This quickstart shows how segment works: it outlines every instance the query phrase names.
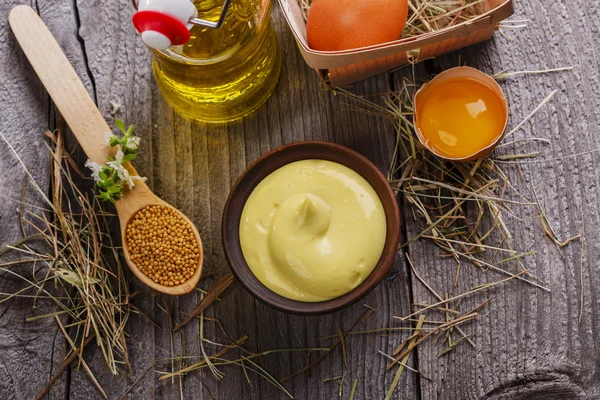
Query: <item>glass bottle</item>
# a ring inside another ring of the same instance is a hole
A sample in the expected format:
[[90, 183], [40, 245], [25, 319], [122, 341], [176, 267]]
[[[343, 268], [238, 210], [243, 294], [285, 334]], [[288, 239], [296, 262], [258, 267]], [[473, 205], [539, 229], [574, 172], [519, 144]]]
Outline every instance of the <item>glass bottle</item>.
[[[272, 0], [231, 0], [228, 10], [224, 5], [223, 0], [195, 0], [194, 4], [197, 10], [197, 19], [216, 23], [224, 11], [223, 24], [216, 28], [191, 23], [187, 24], [190, 29], [188, 42], [171, 46], [163, 50], [152, 48], [153, 56], [152, 66], [155, 78], [164, 97], [180, 114], [200, 121], [218, 123], [237, 120], [260, 108], [272, 93], [278, 80], [281, 66], [281, 54], [278, 41], [270, 19]], [[142, 0], [151, 5], [165, 0]]]

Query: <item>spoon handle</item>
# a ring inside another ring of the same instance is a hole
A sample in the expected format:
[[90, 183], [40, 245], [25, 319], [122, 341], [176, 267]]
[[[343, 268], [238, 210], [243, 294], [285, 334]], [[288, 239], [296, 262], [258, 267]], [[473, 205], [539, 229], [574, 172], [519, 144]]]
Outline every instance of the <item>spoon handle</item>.
[[20, 5], [13, 8], [9, 15], [9, 23], [16, 38], [26, 56], [60, 112], [88, 157], [93, 161], [102, 164], [106, 162], [106, 155], [110, 150], [104, 142], [105, 133], [111, 130], [51, 32], [33, 9], [25, 5]]

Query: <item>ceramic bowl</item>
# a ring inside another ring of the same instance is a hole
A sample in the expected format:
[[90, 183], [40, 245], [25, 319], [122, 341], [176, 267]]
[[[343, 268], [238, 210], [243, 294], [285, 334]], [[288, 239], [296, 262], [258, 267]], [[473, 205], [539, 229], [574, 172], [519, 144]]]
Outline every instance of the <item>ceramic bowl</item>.
[[[222, 238], [225, 255], [234, 274], [239, 281], [255, 298], [276, 309], [294, 314], [313, 315], [323, 314], [335, 311], [354, 303], [366, 295], [378, 285], [389, 270], [395, 258], [400, 240], [400, 216], [397, 200], [386, 178], [376, 166], [363, 156], [352, 150], [338, 144], [316, 141], [306, 141], [285, 145], [269, 152], [257, 160], [243, 173], [234, 186], [225, 205], [222, 223]], [[256, 186], [267, 176], [284, 165], [306, 159], [320, 159], [335, 162], [349, 167], [366, 179], [378, 195], [383, 205], [386, 216], [387, 235], [382, 256], [371, 274], [356, 288], [350, 292], [337, 298], [321, 302], [303, 302], [290, 299], [275, 293], [262, 284], [251, 271], [243, 256], [239, 236], [240, 220], [245, 203]]]

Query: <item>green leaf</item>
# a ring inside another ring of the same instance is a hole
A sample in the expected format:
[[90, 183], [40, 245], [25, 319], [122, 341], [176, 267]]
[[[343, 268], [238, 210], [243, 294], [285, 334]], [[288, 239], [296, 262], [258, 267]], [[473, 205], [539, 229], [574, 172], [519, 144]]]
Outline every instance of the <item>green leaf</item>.
[[134, 125], [132, 123], [128, 128], [126, 132], [124, 133], [128, 136], [130, 136], [132, 133], [134, 129]]
[[110, 200], [110, 197], [108, 193], [104, 191], [100, 191], [98, 198], [104, 201]]
[[123, 189], [123, 188], [121, 185], [117, 184], [115, 184], [108, 189], [108, 193], [111, 194], [118, 194], [122, 193]]
[[118, 137], [113, 135], [109, 140], [109, 143], [110, 147], [113, 147], [121, 143]]
[[[105, 201], [110, 201], [113, 203], [122, 198], [124, 189], [123, 183], [119, 177], [117, 170], [121, 167], [120, 163], [114, 166], [103, 165], [99, 172], [100, 181], [96, 182], [99, 189], [99, 193], [98, 198]], [[139, 149], [131, 149], [127, 147], [127, 142], [134, 130], [134, 125], [129, 125], [126, 129], [123, 120], [115, 118], [115, 125], [118, 130], [124, 134], [120, 139], [118, 135], [113, 135], [109, 137], [109, 143], [110, 147], [114, 147], [120, 145], [124, 154], [122, 162], [132, 161], [137, 157]], [[113, 156], [107, 155], [107, 161], [115, 163], [116, 160]]]
[[117, 118], [115, 118], [115, 125], [121, 132], [125, 133], [125, 126], [123, 121]]
[[76, 272], [67, 269], [61, 268], [57, 268], [54, 272], [58, 277], [70, 284], [77, 287], [82, 288], [83, 284], [79, 276]]

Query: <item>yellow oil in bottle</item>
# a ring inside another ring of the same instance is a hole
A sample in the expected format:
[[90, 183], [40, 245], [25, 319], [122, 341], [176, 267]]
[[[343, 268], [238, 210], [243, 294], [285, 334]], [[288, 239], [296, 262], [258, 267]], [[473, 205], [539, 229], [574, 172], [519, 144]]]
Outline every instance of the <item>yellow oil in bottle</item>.
[[[218, 29], [196, 26], [192, 27], [190, 41], [181, 46], [174, 46], [165, 51], [154, 51], [153, 70], [159, 87], [164, 97], [177, 111], [185, 116], [202, 121], [219, 123], [236, 120], [250, 114], [261, 106], [272, 93], [278, 81], [281, 65], [281, 55], [278, 41], [270, 20], [271, 0], [232, 0], [224, 24]], [[224, 0], [196, 0], [194, 3], [198, 10], [198, 18], [215, 21], [219, 18]]]

